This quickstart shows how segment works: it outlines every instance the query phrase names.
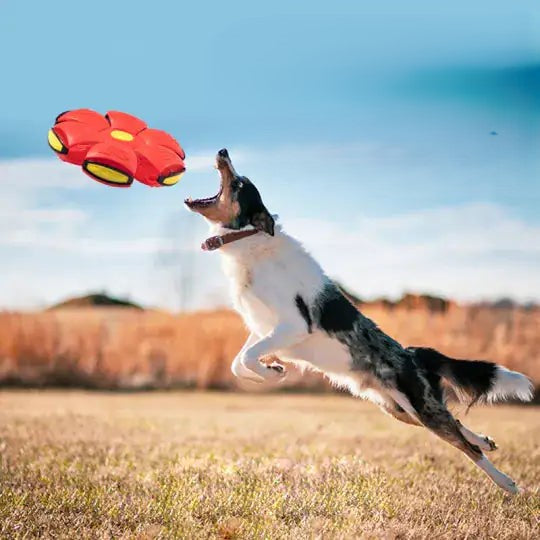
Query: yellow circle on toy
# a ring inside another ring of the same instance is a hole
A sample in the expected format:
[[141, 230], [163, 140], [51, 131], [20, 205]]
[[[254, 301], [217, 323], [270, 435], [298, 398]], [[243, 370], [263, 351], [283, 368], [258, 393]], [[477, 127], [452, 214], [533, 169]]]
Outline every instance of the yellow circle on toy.
[[117, 140], [128, 142], [132, 142], [134, 138], [133, 135], [125, 131], [119, 130], [113, 130], [109, 133], [111, 137]]

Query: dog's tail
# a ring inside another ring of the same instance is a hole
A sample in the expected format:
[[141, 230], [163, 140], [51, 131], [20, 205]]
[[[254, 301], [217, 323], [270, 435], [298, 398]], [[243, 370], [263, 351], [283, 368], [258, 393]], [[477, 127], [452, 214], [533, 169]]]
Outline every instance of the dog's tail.
[[427, 348], [410, 348], [409, 350], [414, 353], [417, 365], [429, 371], [437, 373], [441, 377], [451, 386], [460, 401], [468, 402], [469, 406], [477, 402], [494, 402], [509, 399], [515, 399], [523, 401], [530, 401], [533, 397], [533, 385], [530, 379], [521, 373], [509, 370], [502, 366], [486, 361], [453, 359], [444, 355], [433, 349]]

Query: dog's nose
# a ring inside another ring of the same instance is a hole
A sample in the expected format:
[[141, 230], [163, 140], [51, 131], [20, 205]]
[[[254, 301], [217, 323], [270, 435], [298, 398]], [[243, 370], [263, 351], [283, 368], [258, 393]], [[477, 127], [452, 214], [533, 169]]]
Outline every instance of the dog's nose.
[[229, 155], [227, 149], [224, 148], [218, 151], [218, 156], [219, 156], [223, 158], [229, 158]]

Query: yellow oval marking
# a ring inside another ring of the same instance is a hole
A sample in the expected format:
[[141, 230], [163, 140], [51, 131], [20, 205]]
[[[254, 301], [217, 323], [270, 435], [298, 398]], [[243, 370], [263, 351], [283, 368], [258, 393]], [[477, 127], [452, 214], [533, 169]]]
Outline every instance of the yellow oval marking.
[[103, 165], [92, 163], [88, 163], [85, 169], [98, 178], [108, 182], [120, 184], [127, 184], [130, 180], [129, 176], [114, 169], [107, 167]]
[[48, 142], [51, 148], [57, 152], [61, 153], [64, 149], [64, 147], [62, 143], [58, 137], [51, 128], [48, 133]]
[[133, 140], [134, 136], [129, 133], [125, 131], [119, 130], [112, 130], [110, 134], [112, 138], [122, 141], [129, 142]]
[[184, 173], [182, 173], [167, 177], [163, 179], [162, 184], [168, 186], [176, 184], [180, 179], [183, 174]]

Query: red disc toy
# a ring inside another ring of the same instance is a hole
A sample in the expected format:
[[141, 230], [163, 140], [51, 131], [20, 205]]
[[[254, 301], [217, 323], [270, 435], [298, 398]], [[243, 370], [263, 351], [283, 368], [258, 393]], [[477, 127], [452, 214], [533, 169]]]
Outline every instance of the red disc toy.
[[151, 187], [170, 186], [176, 184], [185, 170], [185, 153], [177, 141], [165, 131], [148, 128], [145, 122], [134, 116], [119, 111], [110, 111], [104, 116], [90, 109], [77, 109], [60, 114], [48, 134], [48, 143], [62, 161], [82, 166], [83, 171], [92, 178], [107, 185], [117, 187], [129, 187], [135, 179]]

